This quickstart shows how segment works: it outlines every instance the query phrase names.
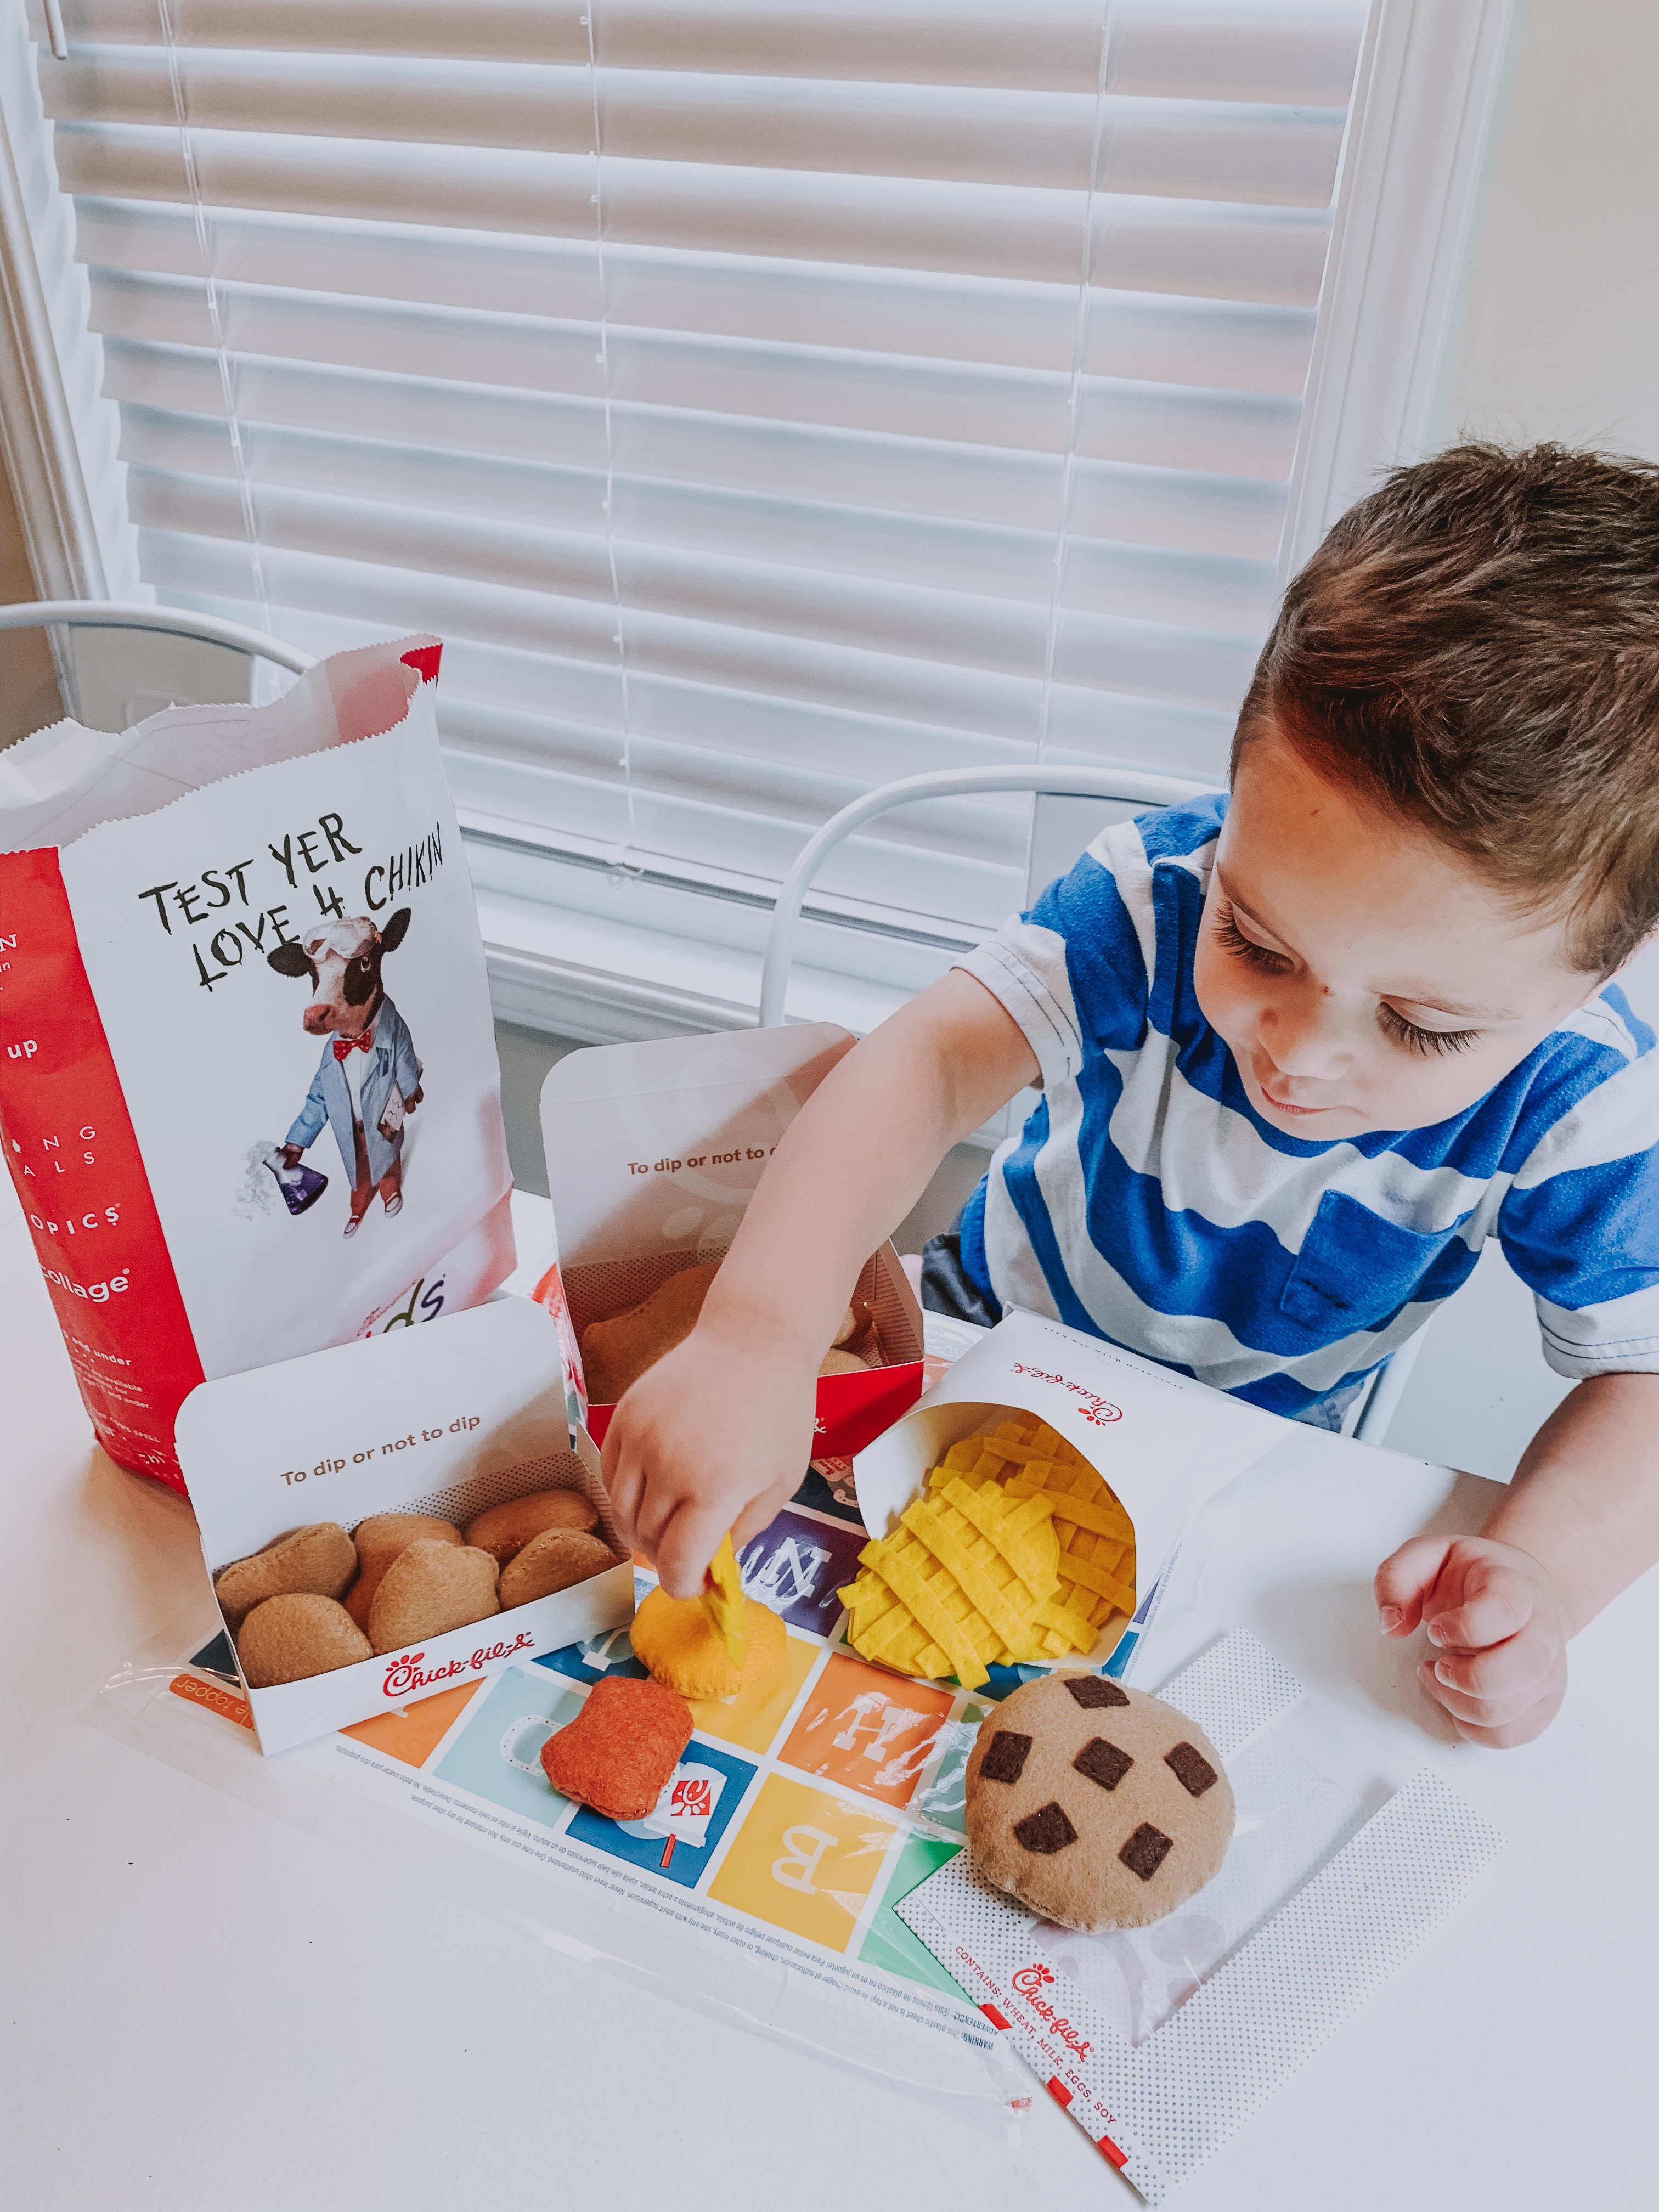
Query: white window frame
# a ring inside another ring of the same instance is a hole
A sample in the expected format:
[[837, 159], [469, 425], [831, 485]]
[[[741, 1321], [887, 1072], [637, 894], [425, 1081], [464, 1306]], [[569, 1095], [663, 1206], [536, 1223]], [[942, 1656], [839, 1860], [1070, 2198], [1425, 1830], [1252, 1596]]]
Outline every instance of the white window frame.
[[[1344, 145], [1328, 270], [1321, 301], [1280, 562], [1280, 584], [1301, 565], [1332, 522], [1389, 467], [1423, 454], [1449, 336], [1460, 275], [1516, 0], [1373, 0]], [[497, 1014], [524, 1025], [589, 1042], [741, 1028], [753, 1022], [766, 913], [751, 894], [709, 896], [661, 882], [629, 884], [626, 927], [599, 871], [580, 880], [572, 906], [551, 904], [543, 887], [555, 871], [569, 883], [579, 872], [539, 857], [534, 832], [512, 836], [506, 887], [480, 895]], [[82, 308], [77, 341], [71, 301], [49, 311], [28, 231], [27, 185], [46, 163], [45, 128], [32, 73], [21, 95], [15, 80], [1, 119], [0, 182], [0, 438], [22, 504], [30, 557], [42, 596], [104, 596], [117, 576], [129, 597], [154, 598], [136, 579], [135, 550], [89, 500], [76, 431], [65, 342], [95, 347]], [[800, 948], [814, 978], [792, 998], [792, 1008], [865, 1030], [915, 988], [915, 949], [895, 943], [885, 981], [837, 976], [835, 927], [807, 920]], [[0, 0], [12, 20], [1, 27], [0, 62], [23, 40], [22, 0]], [[503, 884], [497, 842], [491, 873]]]

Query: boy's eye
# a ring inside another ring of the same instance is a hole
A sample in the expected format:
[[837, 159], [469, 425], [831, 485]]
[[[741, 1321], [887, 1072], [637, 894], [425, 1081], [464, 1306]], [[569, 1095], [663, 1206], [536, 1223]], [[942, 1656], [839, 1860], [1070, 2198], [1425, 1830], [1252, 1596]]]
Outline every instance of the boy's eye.
[[1266, 973], [1280, 975], [1293, 965], [1288, 956], [1280, 954], [1245, 936], [1239, 927], [1231, 906], [1218, 907], [1213, 926], [1217, 939], [1233, 956]]
[[1481, 1034], [1477, 1029], [1446, 1031], [1430, 1030], [1410, 1022], [1386, 1001], [1379, 1001], [1377, 1011], [1378, 1024], [1391, 1040], [1411, 1052], [1425, 1055], [1455, 1053], [1467, 1049]]

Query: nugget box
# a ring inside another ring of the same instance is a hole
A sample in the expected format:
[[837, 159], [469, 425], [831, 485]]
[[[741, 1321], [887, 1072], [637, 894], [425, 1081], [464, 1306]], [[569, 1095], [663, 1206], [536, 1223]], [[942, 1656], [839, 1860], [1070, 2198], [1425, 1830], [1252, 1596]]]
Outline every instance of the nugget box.
[[[563, 1289], [574, 1334], [639, 1304], [681, 1270], [724, 1257], [769, 1158], [799, 1109], [854, 1040], [835, 1024], [790, 1024], [779, 1028], [590, 1048], [568, 1054], [549, 1072], [542, 1093], [543, 1129]], [[854, 1301], [868, 1319], [866, 1370], [819, 1377], [814, 1455], [849, 1456], [916, 1401], [922, 1386], [922, 1323], [916, 1300], [890, 1242], [872, 1255], [860, 1273]], [[586, 1418], [593, 1437], [602, 1443], [613, 1407], [590, 1401]]]
[[[873, 1540], [910, 1528], [926, 1540], [940, 1509], [929, 1501], [928, 1471], [947, 1464], [968, 1468], [970, 1481], [988, 1473], [1011, 1485], [1010, 1497], [1043, 1485], [1051, 1471], [1026, 1464], [1036, 1454], [1019, 1440], [1041, 1421], [1101, 1477], [1122, 1514], [1106, 1509], [1123, 1539], [1100, 1554], [1091, 1532], [1105, 1517], [1084, 1505], [1066, 1524], [1063, 1469], [1051, 1516], [1062, 1538], [1060, 1599], [1074, 1615], [1095, 1594], [1110, 1589], [1109, 1605], [1096, 1603], [1093, 1645], [1063, 1656], [1124, 1675], [1154, 1607], [1159, 1582], [1203, 1500], [1272, 1448], [1285, 1431], [1280, 1419], [1057, 1322], [1016, 1310], [971, 1346], [906, 1417], [859, 1452], [853, 1466], [860, 1511]], [[956, 1450], [972, 1438], [983, 1440], [981, 1451]], [[998, 1453], [998, 1431], [1008, 1442], [1006, 1457]]]
[[550, 1315], [526, 1299], [501, 1296], [429, 1329], [408, 1328], [200, 1385], [182, 1403], [176, 1430], [180, 1461], [210, 1575], [304, 1526], [330, 1521], [349, 1531], [370, 1516], [398, 1510], [430, 1514], [463, 1527], [488, 1508], [539, 1490], [572, 1489], [588, 1499], [617, 1564], [574, 1586], [403, 1648], [278, 1686], [246, 1691], [261, 1748], [269, 1755], [466, 1679], [473, 1679], [626, 1625], [633, 1617], [633, 1569], [618, 1540], [590, 1439], [568, 1424], [559, 1336]]

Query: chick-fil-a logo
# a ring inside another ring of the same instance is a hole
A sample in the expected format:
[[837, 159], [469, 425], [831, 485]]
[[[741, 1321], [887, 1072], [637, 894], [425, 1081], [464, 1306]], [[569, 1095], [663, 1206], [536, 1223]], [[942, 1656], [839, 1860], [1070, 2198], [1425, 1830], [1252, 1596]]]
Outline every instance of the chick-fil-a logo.
[[1047, 1966], [1035, 1963], [1016, 1971], [1011, 1978], [1012, 1988], [1024, 1997], [1030, 2009], [1048, 2023], [1050, 2033], [1080, 2060], [1091, 2055], [1091, 2041], [1079, 2035], [1068, 2019], [1060, 2014], [1040, 1995], [1042, 1989], [1054, 1983], [1055, 1974]]
[[1079, 1409], [1084, 1419], [1097, 1425], [1104, 1425], [1123, 1419], [1122, 1409], [1113, 1402], [1062, 1376], [1016, 1362], [1012, 1369], [1014, 1375], [1030, 1375], [1034, 1379], [1064, 1389], [1084, 1401]]
[[534, 1637], [530, 1632], [520, 1632], [510, 1644], [505, 1641], [474, 1651], [468, 1658], [458, 1657], [441, 1668], [422, 1672], [419, 1664], [425, 1656], [423, 1650], [401, 1655], [389, 1663], [383, 1687], [383, 1695], [388, 1698], [406, 1697], [418, 1691], [432, 1688], [510, 1656], [523, 1650], [534, 1648]]

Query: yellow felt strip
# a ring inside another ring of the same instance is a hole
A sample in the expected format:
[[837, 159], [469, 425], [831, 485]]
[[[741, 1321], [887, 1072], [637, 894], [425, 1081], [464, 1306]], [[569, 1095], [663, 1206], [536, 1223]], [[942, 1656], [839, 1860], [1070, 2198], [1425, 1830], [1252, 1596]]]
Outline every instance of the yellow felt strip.
[[1103, 1506], [1071, 1494], [1063, 1494], [1036, 1486], [1027, 1474], [1012, 1479], [1006, 1487], [1011, 1494], [1024, 1498], [1038, 1493], [1050, 1498], [1054, 1518], [1125, 1544], [1133, 1541], [1133, 1528], [1121, 1505]]
[[965, 1484], [957, 1484], [947, 1493], [951, 1502], [992, 1545], [1025, 1585], [1030, 1601], [1039, 1601], [1052, 1593], [1056, 1577], [1053, 1568], [1046, 1567], [1041, 1552], [1034, 1547], [1026, 1532], [1032, 1523], [1014, 1526], [1015, 1516], [1008, 1512], [1000, 1492], [993, 1490], [971, 1491]]
[[1022, 1638], [1029, 1626], [1029, 1610], [1011, 1601], [983, 1562], [975, 1559], [959, 1534], [951, 1527], [946, 1509], [918, 1502], [908, 1507], [902, 1516], [903, 1524], [923, 1540], [951, 1573], [1002, 1643], [1012, 1644]]
[[1054, 1601], [1038, 1608], [1036, 1618], [1040, 1626], [1054, 1631], [1066, 1638], [1073, 1648], [1086, 1651], [1095, 1641], [1096, 1626], [1084, 1615], [1069, 1606]]
[[1108, 1597], [1127, 1612], [1133, 1612], [1134, 1601], [1133, 1590], [1126, 1586], [1119, 1577], [1091, 1560], [1068, 1555], [1064, 1570], [1065, 1577], [1074, 1582], [1081, 1587]]
[[951, 1660], [951, 1668], [964, 1688], [974, 1688], [988, 1678], [969, 1638], [925, 1578], [902, 1555], [895, 1552], [882, 1568], [884, 1577]]

